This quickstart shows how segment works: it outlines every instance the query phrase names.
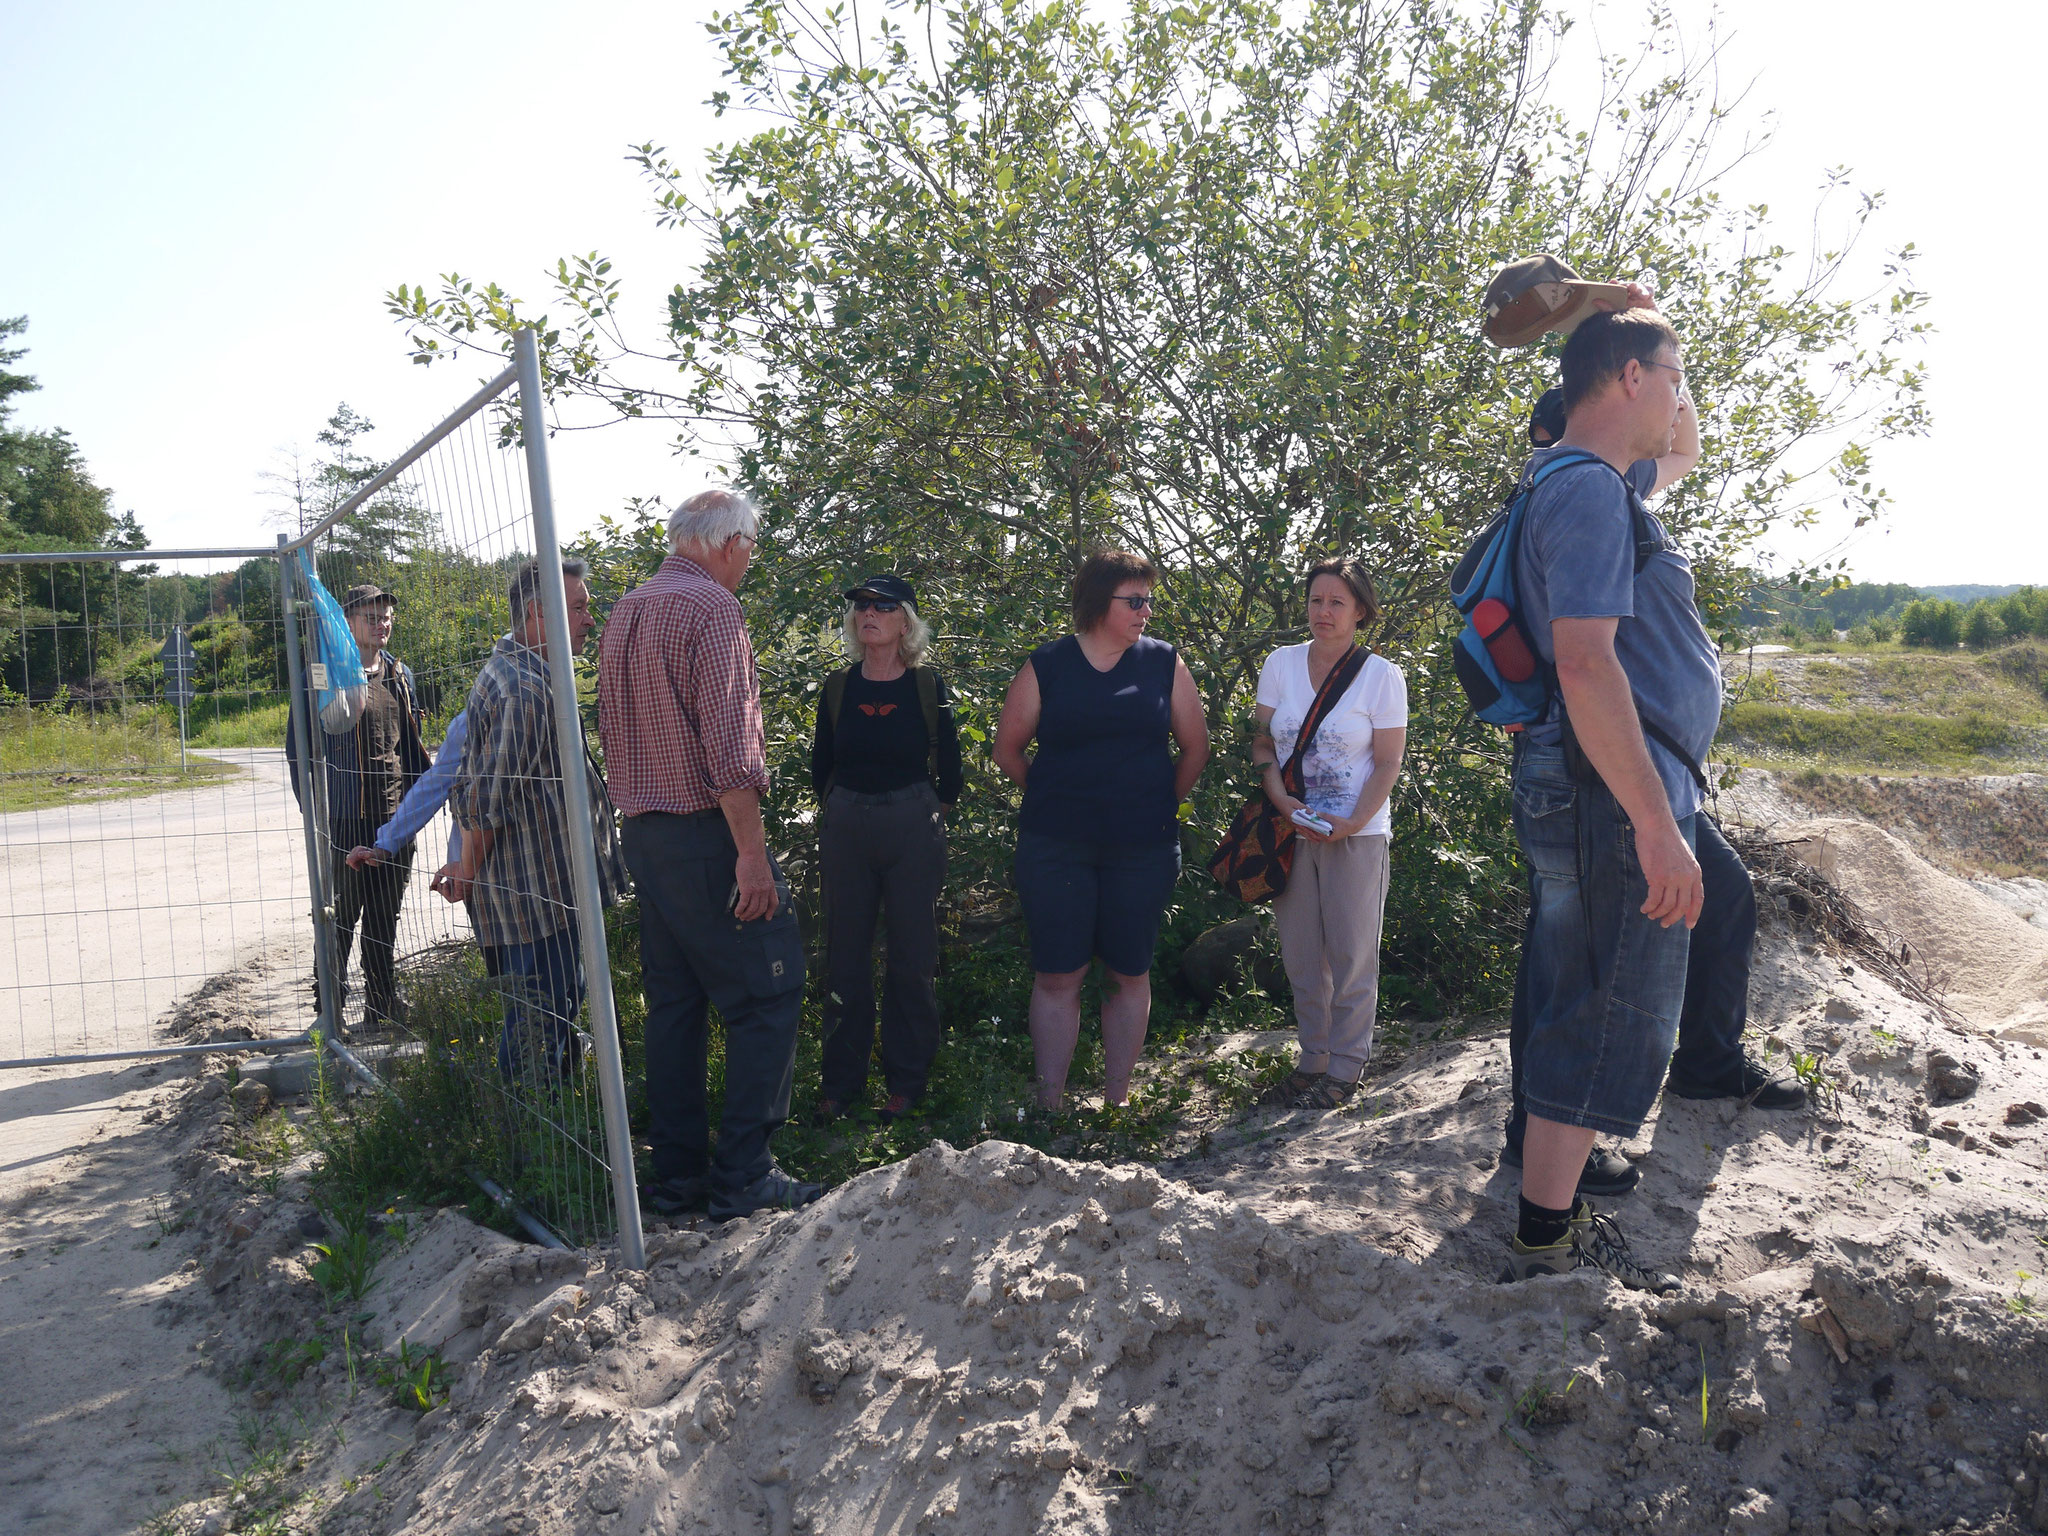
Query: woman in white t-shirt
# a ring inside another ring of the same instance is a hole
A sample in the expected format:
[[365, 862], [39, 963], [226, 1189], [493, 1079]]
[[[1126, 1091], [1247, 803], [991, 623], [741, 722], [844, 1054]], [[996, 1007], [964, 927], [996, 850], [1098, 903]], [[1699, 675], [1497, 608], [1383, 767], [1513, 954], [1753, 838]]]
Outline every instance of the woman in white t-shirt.
[[1308, 574], [1309, 643], [1279, 648], [1265, 659], [1258, 684], [1254, 762], [1262, 767], [1265, 794], [1284, 817], [1305, 806], [1330, 824], [1327, 832], [1297, 825], [1291, 873], [1274, 906], [1283, 958], [1295, 997], [1301, 1055], [1285, 1089], [1296, 1108], [1334, 1109], [1353, 1094], [1370, 1054], [1376, 1014], [1382, 918], [1389, 877], [1389, 802], [1405, 746], [1407, 711], [1405, 681], [1399, 668], [1377, 655], [1370, 656], [1318, 728], [1302, 764], [1303, 799], [1288, 794], [1280, 776], [1320, 685], [1356, 646], [1359, 629], [1378, 617], [1372, 580], [1359, 562], [1345, 557], [1316, 564]]

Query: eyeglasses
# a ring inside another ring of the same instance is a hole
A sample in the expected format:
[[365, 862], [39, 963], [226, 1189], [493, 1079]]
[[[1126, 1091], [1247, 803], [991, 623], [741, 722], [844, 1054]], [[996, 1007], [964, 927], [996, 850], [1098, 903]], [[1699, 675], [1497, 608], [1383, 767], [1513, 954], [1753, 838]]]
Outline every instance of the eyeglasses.
[[1676, 374], [1679, 387], [1683, 388], [1685, 377], [1685, 370], [1682, 366], [1667, 364], [1655, 359], [1642, 359], [1646, 366], [1653, 366], [1670, 370]]
[[1136, 594], [1134, 595], [1116, 595], [1111, 598], [1112, 602], [1124, 604], [1134, 613], [1155, 607], [1152, 594]]
[[856, 612], [873, 611], [886, 614], [896, 612], [901, 606], [900, 601], [866, 597], [857, 597], [852, 600], [852, 606]]

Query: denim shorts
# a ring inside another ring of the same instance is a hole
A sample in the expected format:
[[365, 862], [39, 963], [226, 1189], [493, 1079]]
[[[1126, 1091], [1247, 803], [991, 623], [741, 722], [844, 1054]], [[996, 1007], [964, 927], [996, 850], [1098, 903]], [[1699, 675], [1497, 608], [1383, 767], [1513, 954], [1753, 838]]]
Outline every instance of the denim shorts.
[[1029, 930], [1032, 969], [1044, 973], [1065, 973], [1083, 969], [1098, 955], [1113, 972], [1130, 977], [1149, 974], [1162, 912], [1180, 872], [1179, 841], [1137, 844], [1074, 841], [1026, 831], [1020, 833], [1015, 865], [1016, 880]]
[[[1531, 875], [1532, 902], [1522, 961], [1530, 1021], [1524, 1064], [1524, 1098], [1530, 1115], [1623, 1137], [1635, 1135], [1658, 1096], [1675, 1040], [1684, 998], [1690, 935], [1682, 921], [1664, 929], [1639, 910], [1648, 896], [1631, 822], [1604, 786], [1573, 781], [1560, 748], [1523, 747], [1517, 755], [1513, 790], [1515, 831]], [[1694, 839], [1695, 817], [1678, 822], [1689, 843]]]

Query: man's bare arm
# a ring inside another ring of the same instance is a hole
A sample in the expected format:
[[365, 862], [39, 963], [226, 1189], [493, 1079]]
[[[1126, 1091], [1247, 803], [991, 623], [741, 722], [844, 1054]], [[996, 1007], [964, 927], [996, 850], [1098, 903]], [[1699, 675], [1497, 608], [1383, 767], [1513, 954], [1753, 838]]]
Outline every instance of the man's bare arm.
[[1638, 856], [1649, 888], [1642, 912], [1665, 927], [1682, 919], [1690, 929], [1698, 921], [1704, 894], [1699, 864], [1673, 818], [1662, 782], [1643, 735], [1629, 683], [1613, 647], [1618, 621], [1610, 617], [1553, 620], [1552, 629], [1559, 685], [1573, 729], [1582, 750], [1635, 827]]
[[736, 878], [739, 890], [733, 913], [741, 922], [773, 917], [780, 903], [765, 845], [765, 832], [761, 812], [759, 791], [749, 786], [724, 792], [718, 800], [737, 849]]

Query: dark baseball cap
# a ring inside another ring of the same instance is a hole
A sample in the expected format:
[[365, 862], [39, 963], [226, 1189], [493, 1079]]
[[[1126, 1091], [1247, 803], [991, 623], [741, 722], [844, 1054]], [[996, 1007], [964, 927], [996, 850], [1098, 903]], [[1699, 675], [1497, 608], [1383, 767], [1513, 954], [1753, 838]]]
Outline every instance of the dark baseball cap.
[[1545, 446], [1554, 443], [1563, 436], [1567, 422], [1562, 386], [1554, 386], [1541, 395], [1533, 408], [1528, 424], [1528, 436], [1532, 445]]
[[1617, 310], [1627, 307], [1627, 284], [1585, 281], [1560, 258], [1546, 254], [1521, 259], [1502, 268], [1489, 283], [1484, 300], [1486, 339], [1499, 348], [1524, 346], [1551, 332], [1568, 335], [1584, 318], [1600, 309]]
[[399, 601], [395, 595], [375, 584], [365, 583], [349, 587], [342, 604], [344, 612], [372, 602], [389, 602], [395, 607]]
[[914, 604], [914, 592], [911, 584], [896, 575], [884, 573], [871, 576], [845, 591], [843, 596], [850, 600], [862, 594], [904, 604]]

